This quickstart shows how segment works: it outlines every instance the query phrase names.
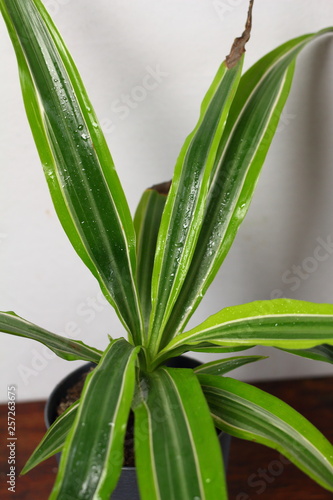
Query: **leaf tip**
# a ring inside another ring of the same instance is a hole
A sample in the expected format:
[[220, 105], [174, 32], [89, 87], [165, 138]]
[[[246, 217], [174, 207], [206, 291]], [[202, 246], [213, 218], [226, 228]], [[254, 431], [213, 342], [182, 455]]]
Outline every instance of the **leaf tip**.
[[28, 464], [27, 462], [19, 473], [19, 477], [20, 477], [26, 474], [29, 470]]
[[156, 184], [150, 187], [149, 190], [153, 190], [158, 192], [159, 194], [167, 196], [169, 192], [171, 185], [172, 180], [158, 184]]
[[245, 46], [250, 38], [251, 31], [252, 25], [252, 12], [254, 0], [250, 0], [246, 23], [245, 28], [241, 36], [236, 38], [234, 41], [229, 54], [226, 58], [225, 61], [227, 68], [230, 69], [234, 67], [238, 62], [245, 51]]

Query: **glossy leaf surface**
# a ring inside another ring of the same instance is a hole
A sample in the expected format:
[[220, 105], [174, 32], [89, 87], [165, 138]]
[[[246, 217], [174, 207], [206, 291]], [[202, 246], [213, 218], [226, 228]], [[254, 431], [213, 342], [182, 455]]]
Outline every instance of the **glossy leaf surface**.
[[250, 363], [256, 362], [267, 358], [263, 356], [238, 356], [234, 357], [217, 360], [203, 364], [194, 369], [196, 375], [200, 374], [204, 374], [215, 375], [221, 376], [228, 372]]
[[239, 227], [247, 212], [267, 153], [274, 135], [292, 83], [295, 59], [303, 47], [319, 36], [333, 30], [328, 28], [317, 33], [296, 38], [282, 45], [262, 58], [243, 75], [232, 103], [224, 133], [220, 142], [212, 174], [208, 202], [201, 230], [191, 264], [166, 329], [164, 343], [177, 333], [181, 332], [196, 309], [219, 269], [231, 246]]
[[200, 342], [199, 344], [195, 345], [180, 344], [180, 345], [174, 348], [169, 348], [168, 346], [160, 352], [156, 358], [152, 363], [152, 368], [155, 368], [162, 364], [167, 360], [171, 358], [179, 356], [190, 351], [193, 352], [198, 352], [219, 354], [223, 353], [224, 354], [237, 352], [247, 350], [255, 346], [250, 345], [248, 346], [234, 347], [217, 345], [207, 342]]
[[333, 446], [309, 421], [288, 405], [277, 398], [255, 387], [233, 379], [208, 375], [199, 375], [199, 379], [212, 414], [216, 426], [237, 437], [257, 442], [278, 450], [296, 465], [300, 469], [325, 488], [333, 491]]
[[70, 429], [73, 424], [79, 405], [79, 400], [70, 406], [66, 411], [57, 418], [47, 431], [43, 438], [26, 463], [20, 474], [24, 475], [43, 461], [61, 451], [64, 445], [67, 436]]
[[0, 312], [0, 331], [6, 333], [17, 336], [28, 338], [40, 342], [50, 349], [58, 356], [66, 360], [72, 361], [75, 360], [84, 360], [98, 363], [102, 354], [99, 350], [89, 346], [80, 341], [75, 341], [50, 332], [18, 316], [13, 312]]
[[258, 301], [242, 305], [225, 308], [218, 313], [211, 316], [197, 327], [174, 338], [160, 354], [161, 358], [165, 354], [183, 346], [196, 346], [201, 347], [202, 343], [215, 345], [235, 347], [261, 345], [289, 349], [301, 349], [310, 348], [325, 343], [333, 346], [333, 304], [317, 304], [309, 302], [286, 299], [277, 299], [266, 301]]
[[208, 408], [197, 379], [191, 370], [183, 369], [161, 368], [150, 374], [141, 381], [134, 408], [135, 416], [135, 442], [136, 462], [141, 500], [192, 500], [196, 498], [203, 500], [223, 500], [227, 498], [220, 447]]
[[123, 339], [116, 339], [111, 343], [104, 353], [99, 365], [87, 376], [81, 396], [79, 408], [63, 449], [58, 474], [49, 500], [72, 498], [79, 500], [91, 500], [92, 498], [109, 500], [111, 493], [115, 487], [121, 471], [123, 460], [123, 448], [127, 422], [134, 391], [135, 381], [135, 366], [138, 350]]
[[153, 351], [157, 349], [162, 336], [163, 330], [187, 273], [193, 254], [203, 219], [211, 172], [213, 167], [219, 142], [222, 135], [230, 106], [240, 78], [243, 58], [237, 64], [233, 69], [228, 69], [224, 61], [221, 66], [203, 101], [198, 124], [192, 133], [186, 139], [176, 164], [171, 187], [163, 215], [157, 242], [156, 256], [153, 273], [152, 286], [152, 310], [150, 340]]
[[17, 56], [25, 107], [57, 214], [74, 248], [97, 279], [106, 297], [115, 308], [121, 320], [131, 335], [139, 339], [142, 329], [140, 312], [134, 279], [135, 271], [135, 233], [128, 206], [117, 175], [106, 142], [76, 68], [59, 34], [40, 0], [1, 0], [0, 4]]
[[166, 200], [167, 193], [169, 189], [169, 183], [164, 183], [153, 187], [145, 191], [140, 201], [135, 214], [134, 223], [137, 239], [137, 275], [138, 289], [146, 330], [148, 330], [151, 307], [151, 283], [156, 247], [157, 238], [162, 215]]

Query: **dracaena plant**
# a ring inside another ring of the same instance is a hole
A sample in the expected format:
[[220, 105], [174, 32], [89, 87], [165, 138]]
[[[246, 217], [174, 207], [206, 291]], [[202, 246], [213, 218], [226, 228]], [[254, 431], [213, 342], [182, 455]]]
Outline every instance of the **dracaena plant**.
[[89, 360], [97, 365], [86, 381], [80, 399], [55, 421], [26, 464], [23, 474], [58, 451], [62, 451], [59, 470], [50, 499], [108, 499], [114, 489], [121, 472], [125, 430], [131, 408], [135, 419], [134, 434], [136, 467], [141, 499], [221, 500], [227, 498], [224, 470], [215, 427], [238, 437], [259, 442], [278, 450], [323, 487], [333, 492], [333, 447], [313, 425], [284, 402], [250, 385], [225, 376], [231, 369], [262, 359], [258, 356], [232, 356], [191, 369], [169, 368], [164, 362], [188, 351], [223, 353], [240, 351], [255, 345], [270, 346], [320, 361], [333, 362], [333, 306], [285, 299], [262, 301], [225, 308], [194, 328], [187, 331], [186, 326], [220, 267], [246, 214], [263, 164], [291, 86], [296, 57], [307, 44], [333, 30], [327, 29], [293, 39], [264, 56], [242, 76], [244, 46], [250, 35], [252, 2], [244, 34], [234, 42], [230, 54], [221, 65], [203, 101], [198, 122], [181, 149], [171, 183], [150, 188], [143, 194], [133, 221], [102, 131], [71, 56], [40, 0], [0, 0], [1, 10], [16, 52], [25, 107], [57, 214], [75, 250], [98, 281], [104, 294], [117, 313], [128, 338], [110, 339], [105, 352], [49, 332], [10, 312], [0, 313], [0, 331], [39, 341], [66, 360]]

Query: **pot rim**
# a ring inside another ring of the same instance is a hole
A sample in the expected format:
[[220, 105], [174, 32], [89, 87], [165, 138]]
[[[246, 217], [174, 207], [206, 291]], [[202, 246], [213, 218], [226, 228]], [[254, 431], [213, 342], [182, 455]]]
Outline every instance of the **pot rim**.
[[[57, 418], [56, 409], [67, 389], [77, 382], [80, 378], [81, 375], [87, 371], [89, 367], [93, 367], [97, 366], [96, 363], [90, 362], [85, 362], [85, 363], [73, 370], [58, 382], [51, 392], [46, 402], [44, 409], [44, 419], [47, 430]], [[181, 357], [187, 366], [184, 368], [194, 368], [202, 364], [195, 359], [188, 356], [182, 355]], [[230, 439], [230, 435], [220, 429], [218, 436], [221, 443], [222, 439], [226, 441]], [[122, 466], [122, 470], [127, 471], [136, 471], [136, 466]], [[172, 358], [169, 362], [169, 366], [177, 366], [177, 358]], [[229, 443], [224, 445], [229, 449]]]

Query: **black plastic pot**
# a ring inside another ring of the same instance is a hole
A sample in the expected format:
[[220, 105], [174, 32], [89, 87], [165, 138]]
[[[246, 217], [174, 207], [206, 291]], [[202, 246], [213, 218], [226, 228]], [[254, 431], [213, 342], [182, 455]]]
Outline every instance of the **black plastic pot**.
[[[61, 381], [60, 381], [52, 392], [46, 404], [44, 414], [45, 422], [48, 429], [57, 417], [57, 407], [66, 393], [66, 391], [78, 382], [83, 374], [87, 372], [91, 367], [96, 366], [92, 363], [88, 363], [72, 372]], [[112, 495], [110, 500], [140, 500], [136, 476], [136, 471], [135, 467], [123, 467], [117, 486]], [[193, 359], [185, 356], [181, 356], [173, 359], [166, 363], [169, 367], [186, 368], [196, 368], [200, 363]], [[222, 450], [225, 468], [227, 468], [231, 436], [221, 431], [218, 436]], [[58, 460], [60, 459], [60, 452], [57, 456]]]

